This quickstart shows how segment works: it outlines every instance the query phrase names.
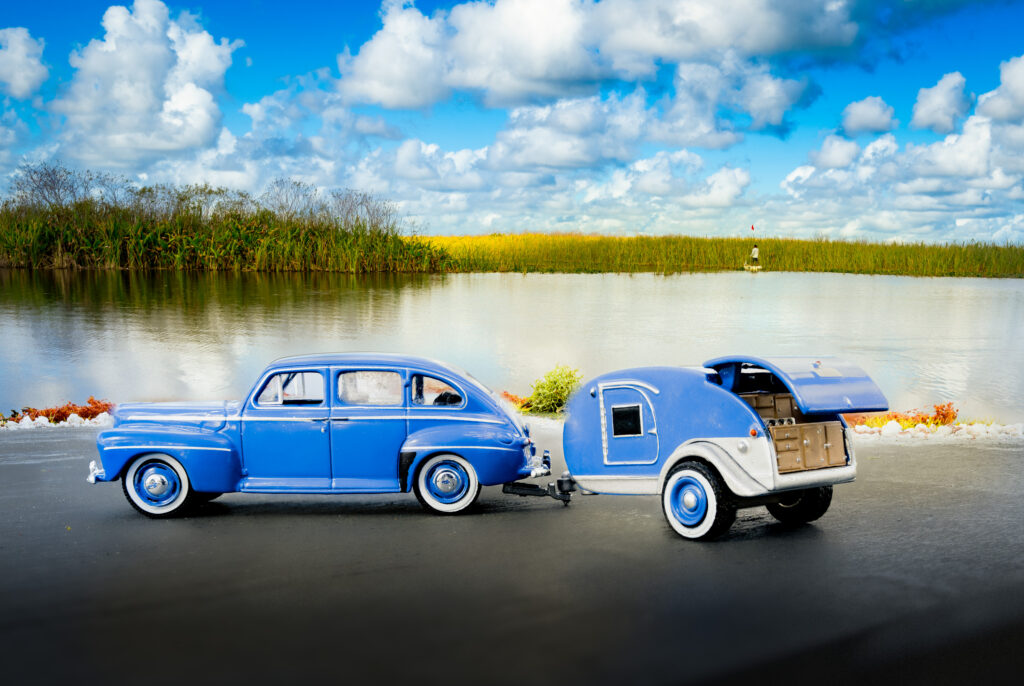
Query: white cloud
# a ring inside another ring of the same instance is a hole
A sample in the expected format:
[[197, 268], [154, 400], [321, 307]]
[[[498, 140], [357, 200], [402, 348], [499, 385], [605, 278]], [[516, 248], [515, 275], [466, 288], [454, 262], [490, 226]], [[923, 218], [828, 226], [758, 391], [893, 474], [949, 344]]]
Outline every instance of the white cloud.
[[27, 29], [20, 27], [0, 29], [0, 92], [18, 99], [26, 99], [32, 96], [48, 77], [48, 69], [42, 63], [42, 54], [45, 42], [41, 39], [33, 39]]
[[608, 57], [617, 72], [626, 77], [651, 76], [658, 62], [682, 62], [699, 60], [733, 51], [742, 57], [771, 55], [792, 50], [852, 45], [859, 27], [850, 18], [849, 2], [822, 0], [807, 2], [772, 2], [768, 0], [691, 0], [684, 2], [665, 0], [605, 0], [593, 6], [591, 31], [602, 55]]
[[988, 119], [974, 115], [965, 122], [962, 134], [951, 134], [941, 141], [927, 146], [913, 146], [907, 151], [915, 171], [922, 176], [954, 176], [963, 177], [984, 176], [989, 173], [989, 161], [992, 139], [991, 123]]
[[683, 203], [688, 206], [705, 208], [710, 207], [721, 208], [733, 205], [751, 181], [749, 171], [741, 168], [723, 167], [706, 179], [701, 188], [683, 198]]
[[826, 137], [819, 151], [812, 151], [810, 157], [816, 168], [835, 169], [848, 167], [857, 157], [860, 152], [860, 146], [855, 142], [833, 134]]
[[934, 87], [920, 89], [913, 110], [913, 117], [910, 124], [912, 127], [931, 130], [945, 135], [954, 131], [957, 121], [965, 116], [970, 104], [965, 92], [966, 80], [960, 72], [953, 72], [944, 75]]
[[231, 53], [243, 44], [239, 41], [215, 40], [197, 25], [194, 18], [186, 14], [172, 21], [165, 5], [157, 0], [136, 0], [131, 9], [112, 5], [103, 15], [104, 38], [91, 40], [82, 50], [71, 54], [70, 63], [76, 70], [67, 91], [52, 104], [53, 110], [66, 118], [61, 135], [61, 153], [91, 165], [134, 164], [211, 145], [219, 134], [221, 114], [213, 94], [221, 89], [224, 73], [231, 63]]
[[847, 105], [842, 114], [842, 126], [845, 133], [852, 136], [862, 133], [880, 133], [892, 130], [895, 125], [893, 108], [885, 103], [881, 97], [875, 96], [870, 96], [862, 100], [853, 102]]
[[1023, 123], [1024, 117], [1024, 55], [1000, 64], [1000, 86], [996, 89], [980, 96], [977, 112], [996, 120], [1019, 123]]
[[376, 103], [391, 108], [423, 108], [447, 97], [449, 89], [444, 80], [447, 64], [445, 54], [447, 29], [443, 16], [428, 18], [416, 9], [399, 0], [387, 0], [382, 7], [383, 27], [361, 48], [356, 56], [350, 56], [347, 49], [337, 60], [342, 78], [338, 85], [340, 92], [353, 101]]
[[[686, 3], [650, 2], [628, 5], [614, 1], [595, 4], [584, 0], [500, 0], [457, 4], [447, 13], [439, 11], [429, 18], [409, 2], [386, 0], [382, 10], [383, 27], [352, 56], [347, 49], [339, 58], [339, 89], [349, 100], [395, 108], [424, 108], [449, 96], [453, 89], [480, 95], [488, 106], [512, 106], [594, 93], [604, 81], [654, 75], [654, 62], [678, 63], [676, 120], [698, 120], [705, 133], [674, 139], [710, 140], [715, 148], [737, 139], [714, 126], [714, 113], [720, 103], [750, 114], [753, 129], [779, 125], [807, 88], [805, 82], [773, 76], [765, 64], [751, 60], [752, 55], [804, 43], [849, 44], [852, 28], [842, 1], [780, 9], [763, 0], [731, 0], [731, 11], [723, 11], [708, 0]], [[814, 30], [806, 32], [787, 16], [795, 12], [812, 23]], [[721, 85], [707, 84], [704, 70], [719, 72], [709, 76]], [[762, 23], [750, 23], [751, 13]]]
[[645, 93], [640, 89], [622, 99], [613, 93], [605, 99], [598, 97], [560, 100], [552, 105], [520, 107], [510, 112], [508, 128], [499, 132], [488, 152], [489, 165], [506, 170], [529, 170], [535, 167], [570, 168], [589, 167], [609, 161], [625, 161], [633, 156], [635, 147], [643, 136], [651, 115], [645, 107]]
[[446, 49], [452, 63], [445, 80], [451, 87], [484, 93], [485, 101], [492, 105], [512, 104], [538, 97], [557, 97], [585, 91], [589, 82], [593, 82], [606, 73], [597, 64], [596, 57], [584, 42], [588, 4], [575, 0], [497, 0], [493, 5], [479, 2], [459, 4], [452, 8], [449, 19], [452, 35]]

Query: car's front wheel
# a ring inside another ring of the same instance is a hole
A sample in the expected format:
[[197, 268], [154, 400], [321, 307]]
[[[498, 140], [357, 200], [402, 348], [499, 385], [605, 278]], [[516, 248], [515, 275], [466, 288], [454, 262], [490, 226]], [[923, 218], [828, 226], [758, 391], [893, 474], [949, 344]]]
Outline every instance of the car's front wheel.
[[475, 502], [480, 492], [480, 484], [475, 470], [469, 462], [460, 456], [452, 454], [440, 454], [426, 460], [419, 470], [414, 483], [414, 491], [421, 504], [430, 511], [441, 514], [454, 514], [465, 510]]
[[713, 539], [728, 530], [735, 520], [736, 510], [730, 501], [728, 492], [712, 468], [698, 462], [683, 462], [668, 475], [662, 492], [663, 508], [666, 519], [675, 532], [688, 539], [701, 540]]
[[157, 454], [149, 454], [138, 457], [131, 463], [122, 480], [122, 486], [127, 499], [136, 510], [149, 517], [158, 518], [174, 516], [182, 513], [194, 499], [187, 473], [179, 461], [169, 455]]

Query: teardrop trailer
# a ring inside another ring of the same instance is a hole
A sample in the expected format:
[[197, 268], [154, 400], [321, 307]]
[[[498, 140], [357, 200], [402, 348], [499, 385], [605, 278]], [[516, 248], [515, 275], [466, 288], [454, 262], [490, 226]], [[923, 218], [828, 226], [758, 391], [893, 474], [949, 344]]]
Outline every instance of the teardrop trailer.
[[856, 462], [842, 413], [884, 411], [889, 404], [879, 388], [860, 367], [833, 357], [722, 357], [707, 361], [702, 368], [654, 367], [628, 369], [605, 374], [583, 384], [568, 402], [562, 447], [570, 474], [580, 487], [594, 493], [625, 495], [661, 495], [664, 515], [672, 529], [687, 539], [711, 539], [729, 530], [739, 509], [763, 505], [781, 522], [810, 522], [822, 516], [831, 504], [833, 485], [855, 480]]
[[481, 486], [502, 484], [505, 493], [527, 496], [549, 496], [568, 504], [577, 485], [593, 494], [660, 495], [669, 525], [684, 538], [707, 540], [728, 530], [738, 509], [764, 504], [782, 522], [807, 522], [822, 516], [830, 504], [833, 485], [854, 480], [856, 465], [841, 413], [886, 410], [888, 402], [862, 369], [834, 358], [717, 358], [698, 368], [668, 367], [635, 368], [605, 374], [584, 384], [568, 403], [562, 444], [568, 472], [545, 488], [520, 480], [551, 474], [547, 451], [539, 457], [528, 430], [488, 389], [463, 371], [439, 362], [399, 355], [351, 354], [286, 358], [269, 365], [241, 403], [148, 403], [120, 405], [115, 413], [115, 427], [98, 435], [100, 462], [90, 464], [90, 483], [120, 480], [129, 504], [149, 517], [174, 516], [226, 492], [345, 494], [414, 492], [426, 509], [445, 515], [465, 511], [477, 499]]

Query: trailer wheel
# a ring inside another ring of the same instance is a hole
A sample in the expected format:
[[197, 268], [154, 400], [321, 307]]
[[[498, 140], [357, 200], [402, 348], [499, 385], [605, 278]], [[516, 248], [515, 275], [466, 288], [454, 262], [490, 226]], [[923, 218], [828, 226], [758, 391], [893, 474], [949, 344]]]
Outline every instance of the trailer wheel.
[[683, 462], [669, 473], [662, 492], [663, 509], [666, 519], [674, 531], [685, 538], [696, 540], [710, 540], [722, 534], [730, 528], [735, 519], [736, 512], [735, 507], [730, 501], [727, 490], [712, 469], [699, 462]]
[[830, 485], [820, 487], [796, 491], [786, 494], [780, 501], [766, 505], [769, 513], [781, 522], [790, 524], [807, 523], [818, 519], [825, 514], [831, 503], [834, 488]]
[[477, 499], [481, 489], [475, 469], [467, 460], [455, 454], [440, 454], [429, 459], [419, 468], [414, 484], [414, 490], [417, 498], [426, 509], [439, 514], [454, 514], [469, 508]]

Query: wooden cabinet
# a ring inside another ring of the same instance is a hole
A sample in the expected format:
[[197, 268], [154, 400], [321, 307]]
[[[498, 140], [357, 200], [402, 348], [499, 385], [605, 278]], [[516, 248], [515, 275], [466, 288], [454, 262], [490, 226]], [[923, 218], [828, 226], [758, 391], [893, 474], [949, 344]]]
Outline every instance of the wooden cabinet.
[[843, 429], [840, 422], [825, 422], [775, 426], [769, 428], [778, 458], [778, 468], [780, 473], [843, 466], [847, 463], [843, 435]]

